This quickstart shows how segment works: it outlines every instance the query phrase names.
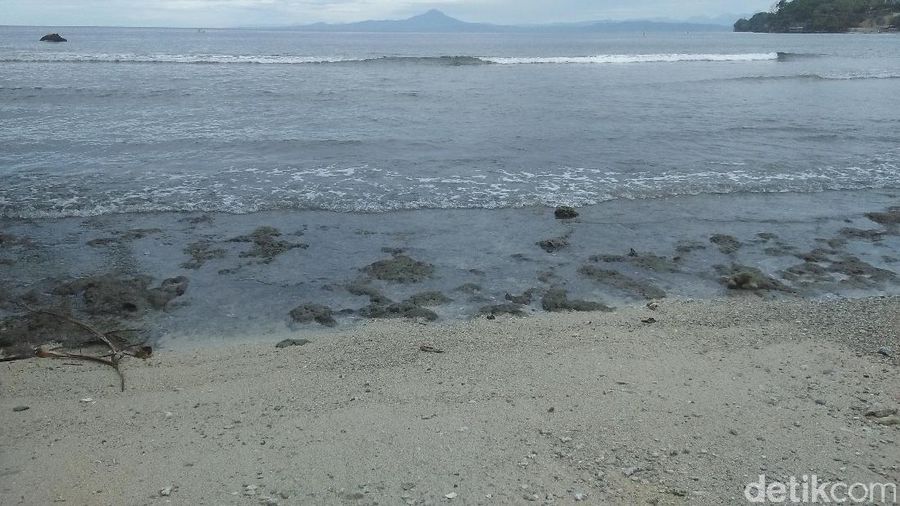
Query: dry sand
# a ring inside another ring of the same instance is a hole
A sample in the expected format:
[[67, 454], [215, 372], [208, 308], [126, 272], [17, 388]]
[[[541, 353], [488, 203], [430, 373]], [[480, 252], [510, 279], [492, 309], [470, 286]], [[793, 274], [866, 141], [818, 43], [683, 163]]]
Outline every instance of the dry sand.
[[[276, 349], [274, 343], [160, 352], [148, 361], [131, 360], [124, 365], [128, 390], [119, 393], [114, 372], [102, 366], [56, 360], [31, 360], [0, 365], [0, 504], [405, 504], [518, 504], [522, 503], [663, 504], [741, 504], [744, 486], [761, 474], [778, 479], [813, 473], [826, 480], [900, 483], [900, 427], [865, 415], [865, 407], [878, 403], [891, 408], [900, 405], [900, 378], [896, 353], [900, 348], [900, 298], [885, 298], [820, 302], [797, 300], [773, 302], [750, 296], [713, 301], [664, 301], [657, 312], [641, 307], [606, 313], [550, 315], [435, 325], [381, 321], [319, 337], [306, 346]], [[446, 351], [440, 355], [419, 351], [423, 343]]]

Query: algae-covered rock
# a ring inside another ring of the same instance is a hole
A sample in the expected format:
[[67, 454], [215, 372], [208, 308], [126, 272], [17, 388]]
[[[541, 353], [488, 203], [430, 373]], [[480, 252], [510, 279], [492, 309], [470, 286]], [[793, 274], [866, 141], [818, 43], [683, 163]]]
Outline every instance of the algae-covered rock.
[[206, 262], [215, 259], [220, 259], [225, 257], [226, 253], [224, 249], [214, 247], [210, 241], [199, 241], [187, 245], [184, 249], [183, 252], [191, 258], [180, 265], [184, 268], [191, 269], [198, 269], [203, 266]]
[[531, 304], [533, 297], [534, 289], [528, 289], [520, 295], [513, 295], [509, 293], [505, 293], [505, 299], [515, 304], [527, 305]]
[[722, 281], [730, 290], [746, 290], [750, 291], [767, 290], [790, 291], [788, 287], [782, 283], [764, 273], [757, 268], [737, 264], [733, 264], [729, 267], [721, 266], [717, 266], [717, 270], [723, 275]]
[[403, 255], [396, 255], [391, 258], [378, 261], [364, 268], [363, 271], [373, 278], [385, 281], [400, 283], [418, 283], [433, 276], [435, 269], [433, 265], [415, 260], [409, 256]]
[[86, 313], [94, 315], [106, 315], [127, 318], [134, 318], [149, 310], [163, 310], [170, 301], [184, 294], [188, 286], [188, 279], [184, 277], [166, 279], [157, 287], [151, 287], [151, 278], [147, 276], [130, 276], [103, 275], [79, 279], [65, 284], [55, 289], [58, 295], [72, 295], [80, 298]]
[[710, 237], [710, 242], [716, 245], [722, 253], [730, 255], [735, 253], [741, 248], [743, 244], [733, 236], [722, 234], [716, 234]]
[[421, 318], [431, 321], [437, 320], [438, 316], [435, 312], [407, 301], [398, 303], [382, 304], [372, 304], [361, 309], [358, 314], [368, 318], [379, 319], [406, 318], [410, 319]]
[[542, 306], [545, 311], [552, 312], [577, 311], [611, 311], [612, 309], [602, 303], [580, 300], [569, 300], [566, 290], [559, 288], [552, 288], [546, 293], [542, 299]]
[[662, 256], [655, 255], [650, 253], [641, 253], [633, 250], [627, 255], [596, 255], [589, 258], [590, 261], [600, 263], [626, 263], [644, 269], [659, 272], [663, 272], [672, 273], [679, 272], [679, 268], [675, 261]]
[[649, 282], [637, 280], [615, 271], [602, 269], [593, 265], [585, 265], [579, 269], [579, 273], [597, 282], [636, 294], [646, 299], [660, 299], [666, 297], [666, 293], [655, 285]]
[[549, 253], [553, 253], [565, 248], [569, 246], [569, 243], [567, 239], [563, 237], [555, 238], [538, 241], [537, 244], [540, 248]]
[[335, 326], [337, 323], [333, 316], [332, 310], [325, 306], [317, 304], [305, 304], [294, 309], [290, 312], [290, 316], [293, 321], [299, 323], [308, 323], [315, 322], [325, 326]]
[[572, 219], [576, 218], [580, 215], [573, 207], [567, 206], [560, 206], [555, 209], [554, 213], [555, 219]]
[[872, 221], [887, 226], [893, 226], [900, 225], [900, 206], [889, 207], [886, 212], [877, 212], [867, 213], [865, 216]]
[[474, 295], [480, 293], [483, 289], [481, 285], [474, 283], [465, 283], [455, 288], [454, 291], [465, 293], [470, 295]]
[[524, 316], [527, 314], [522, 310], [522, 306], [518, 304], [509, 303], [507, 304], [487, 305], [480, 308], [478, 312], [479, 315], [484, 315], [494, 317], [501, 315]]
[[440, 306], [452, 302], [452, 299], [437, 291], [431, 291], [415, 294], [405, 301], [415, 305], [426, 307], [431, 306]]
[[272, 262], [277, 256], [293, 249], [307, 249], [309, 245], [301, 243], [294, 243], [278, 239], [282, 235], [279, 230], [273, 227], [265, 226], [258, 228], [250, 234], [236, 237], [230, 240], [232, 242], [245, 242], [253, 244], [251, 249], [239, 255], [245, 258], [250, 257], [261, 258], [260, 263], [268, 264]]

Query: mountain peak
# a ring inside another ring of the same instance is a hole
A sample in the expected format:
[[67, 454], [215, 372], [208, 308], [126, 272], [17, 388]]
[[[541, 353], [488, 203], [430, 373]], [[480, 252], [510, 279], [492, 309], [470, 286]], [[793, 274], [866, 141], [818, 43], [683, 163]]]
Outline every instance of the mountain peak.
[[448, 22], [459, 23], [460, 21], [454, 18], [447, 15], [443, 12], [436, 9], [432, 9], [424, 13], [410, 18], [410, 20], [414, 20], [432, 22]]

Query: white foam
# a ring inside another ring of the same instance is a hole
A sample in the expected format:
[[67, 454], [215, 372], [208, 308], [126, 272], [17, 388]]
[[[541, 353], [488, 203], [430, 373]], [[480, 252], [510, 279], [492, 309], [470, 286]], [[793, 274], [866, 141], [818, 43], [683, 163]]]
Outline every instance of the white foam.
[[614, 64], [637, 63], [696, 62], [761, 61], [778, 60], [778, 53], [744, 53], [740, 54], [610, 54], [590, 56], [534, 57], [507, 57], [503, 58], [491, 57], [481, 57], [485, 61], [498, 64], [510, 65], [525, 64]]

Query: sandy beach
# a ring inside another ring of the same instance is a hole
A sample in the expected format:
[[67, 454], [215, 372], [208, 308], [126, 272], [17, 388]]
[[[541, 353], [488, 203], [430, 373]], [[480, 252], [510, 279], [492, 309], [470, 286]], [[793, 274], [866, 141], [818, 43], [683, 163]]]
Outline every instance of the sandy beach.
[[[745, 485], [765, 473], [771, 480], [816, 473], [823, 481], [900, 482], [897, 416], [887, 414], [900, 405], [900, 299], [893, 297], [823, 301], [800, 300], [766, 301], [752, 294], [707, 301], [663, 301], [655, 311], [640, 304], [611, 313], [546, 314], [434, 324], [382, 320], [316, 337], [307, 345], [276, 348], [277, 338], [241, 346], [162, 350], [146, 361], [133, 359], [122, 364], [128, 388], [122, 393], [110, 368], [66, 360], [35, 359], [1, 365], [0, 427], [0, 504], [502, 504], [539, 503], [646, 504], [741, 504]], [[884, 416], [865, 416], [875, 406]]]

